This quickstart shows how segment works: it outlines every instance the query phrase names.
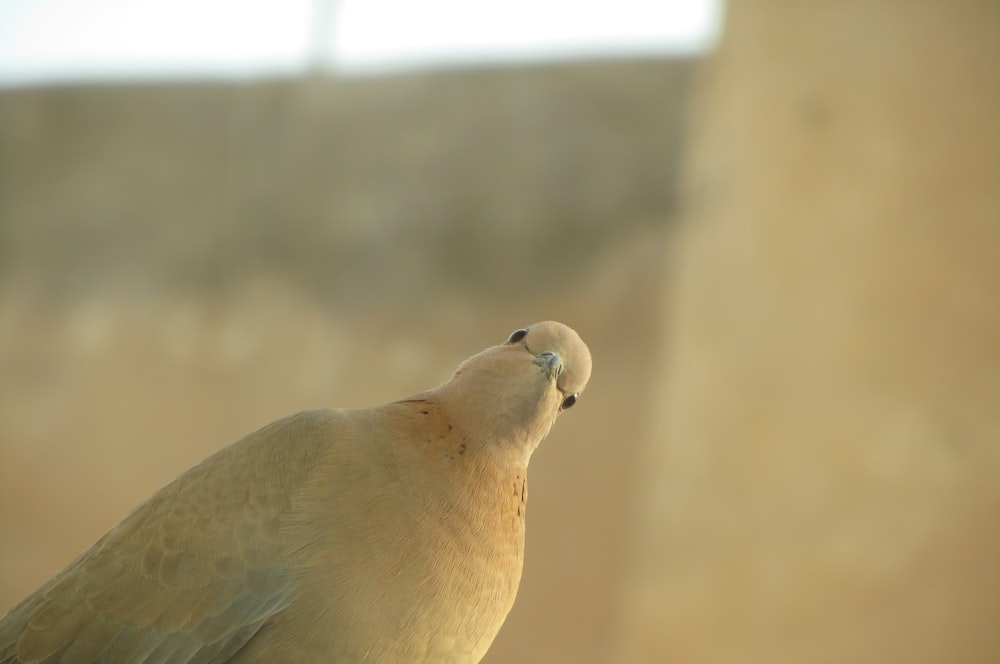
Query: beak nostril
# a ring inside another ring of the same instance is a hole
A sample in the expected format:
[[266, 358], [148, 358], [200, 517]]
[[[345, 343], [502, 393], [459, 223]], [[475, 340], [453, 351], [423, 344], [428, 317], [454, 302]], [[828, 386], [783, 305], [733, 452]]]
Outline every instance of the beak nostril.
[[560, 356], [556, 353], [550, 351], [546, 351], [539, 354], [535, 362], [542, 367], [550, 379], [559, 376], [563, 369], [563, 363]]

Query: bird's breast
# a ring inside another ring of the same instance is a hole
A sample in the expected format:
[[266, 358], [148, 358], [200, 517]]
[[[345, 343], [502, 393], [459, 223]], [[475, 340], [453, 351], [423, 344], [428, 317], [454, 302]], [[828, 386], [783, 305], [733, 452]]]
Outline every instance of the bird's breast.
[[[492, 641], [513, 604], [522, 571], [526, 490], [525, 470], [499, 463], [447, 422], [415, 410], [416, 422], [402, 422], [401, 430], [366, 431], [357, 444], [383, 446], [377, 453], [357, 454], [348, 446], [338, 451], [316, 475], [288, 527], [290, 545], [299, 551], [298, 573], [302, 600], [289, 610], [327, 616], [315, 637], [317, 647], [377, 661], [479, 661]], [[336, 486], [352, 486], [350, 495], [336, 490]]]

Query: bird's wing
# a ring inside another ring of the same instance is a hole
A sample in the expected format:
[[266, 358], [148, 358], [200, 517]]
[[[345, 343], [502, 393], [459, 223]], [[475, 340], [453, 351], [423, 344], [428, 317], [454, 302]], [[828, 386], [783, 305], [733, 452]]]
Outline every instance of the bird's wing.
[[297, 444], [296, 431], [311, 414], [302, 414], [277, 422], [231, 446], [188, 471], [145, 502], [38, 591], [0, 620], [0, 664], [19, 662], [160, 662], [225, 661], [251, 639], [267, 619], [285, 606], [291, 593], [280, 533], [280, 522], [297, 486], [308, 471], [315, 446]]

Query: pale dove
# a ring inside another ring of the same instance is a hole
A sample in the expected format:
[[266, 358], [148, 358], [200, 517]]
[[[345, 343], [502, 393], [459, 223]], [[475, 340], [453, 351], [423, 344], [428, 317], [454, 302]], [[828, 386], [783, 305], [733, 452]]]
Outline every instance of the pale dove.
[[372, 409], [308, 411], [279, 420], [214, 454], [154, 494], [56, 576], [0, 620], [0, 662], [117, 662], [477, 662], [483, 657], [512, 607], [522, 571], [527, 462], [561, 411], [573, 405], [590, 377], [591, 353], [573, 329], [554, 321], [515, 331], [505, 343], [487, 349], [462, 363], [449, 381], [432, 390]]

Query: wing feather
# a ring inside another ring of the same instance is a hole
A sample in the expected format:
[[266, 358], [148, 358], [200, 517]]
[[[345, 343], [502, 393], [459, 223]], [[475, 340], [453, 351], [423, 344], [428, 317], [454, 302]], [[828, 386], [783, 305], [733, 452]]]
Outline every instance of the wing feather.
[[308, 473], [320, 445], [316, 436], [307, 436], [301, 445], [295, 430], [317, 420], [316, 413], [303, 413], [274, 423], [223, 450], [176, 479], [135, 510], [49, 582], [0, 619], [0, 664], [23, 662], [170, 662], [223, 661], [244, 646], [269, 618], [281, 611], [289, 602], [292, 591], [281, 535], [281, 519]]

